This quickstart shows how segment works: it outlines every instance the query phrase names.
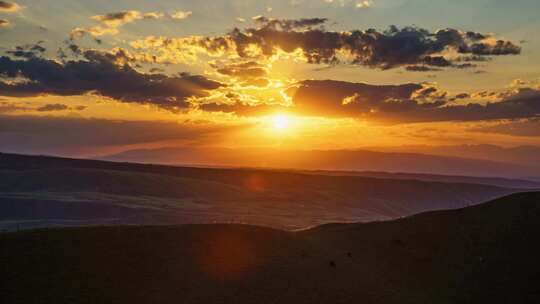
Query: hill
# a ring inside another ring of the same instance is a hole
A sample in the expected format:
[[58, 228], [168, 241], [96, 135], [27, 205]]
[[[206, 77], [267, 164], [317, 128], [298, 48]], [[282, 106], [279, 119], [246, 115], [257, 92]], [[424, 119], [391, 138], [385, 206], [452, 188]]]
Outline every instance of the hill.
[[304, 231], [290, 232], [244, 225], [190, 225], [174, 227], [107, 227], [28, 231], [0, 235], [0, 255], [3, 284], [0, 290], [0, 302], [8, 303], [274, 303], [539, 303], [540, 245], [537, 241], [540, 236], [540, 192], [515, 194], [484, 204], [459, 210], [432, 212], [394, 221], [363, 224], [331, 224]]
[[10, 229], [74, 225], [133, 224], [142, 225], [205, 223], [244, 223], [288, 229], [297, 229], [332, 222], [362, 222], [393, 219], [431, 210], [454, 209], [476, 204], [521, 190], [488, 185], [406, 179], [394, 179], [359, 176], [305, 173], [282, 170], [193, 168], [110, 162], [0, 154], [0, 228]]

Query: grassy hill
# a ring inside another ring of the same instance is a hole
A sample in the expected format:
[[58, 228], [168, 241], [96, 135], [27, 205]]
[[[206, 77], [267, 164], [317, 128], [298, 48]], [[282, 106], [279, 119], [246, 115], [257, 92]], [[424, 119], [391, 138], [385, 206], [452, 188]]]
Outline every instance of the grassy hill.
[[332, 222], [362, 222], [393, 219], [431, 210], [454, 209], [476, 204], [519, 191], [514, 189], [482, 184], [421, 180], [410, 178], [392, 178], [306, 173], [278, 170], [194, 168], [108, 162], [0, 154], [0, 229], [12, 229], [62, 225], [143, 224], [147, 225], [201, 223], [243, 223], [268, 226], [276, 228], [296, 229]]
[[3, 283], [0, 289], [0, 302], [7, 303], [314, 303], [538, 303], [540, 299], [540, 242], [540, 192], [515, 194], [481, 205], [457, 210], [426, 213], [395, 221], [364, 224], [330, 224], [303, 231], [291, 232], [241, 225], [190, 225], [171, 227], [104, 227], [29, 231], [0, 235], [0, 271]]

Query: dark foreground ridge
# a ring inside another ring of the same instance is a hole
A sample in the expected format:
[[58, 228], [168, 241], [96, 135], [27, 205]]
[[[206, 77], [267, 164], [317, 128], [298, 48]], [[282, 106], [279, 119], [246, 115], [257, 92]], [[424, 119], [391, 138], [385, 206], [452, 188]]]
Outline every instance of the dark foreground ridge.
[[364, 224], [331, 224], [300, 232], [289, 232], [244, 225], [189, 225], [174, 227], [134, 227], [84, 228], [30, 231], [0, 235], [1, 303], [295, 303], [540, 303], [540, 199], [540, 192], [515, 194], [481, 205], [458, 210], [431, 212], [395, 221]]

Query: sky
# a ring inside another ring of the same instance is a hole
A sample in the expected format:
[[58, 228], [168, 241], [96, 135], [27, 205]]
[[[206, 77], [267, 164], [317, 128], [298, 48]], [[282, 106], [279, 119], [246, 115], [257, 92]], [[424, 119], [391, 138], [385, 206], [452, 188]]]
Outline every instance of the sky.
[[365, 147], [436, 146], [488, 144], [509, 147], [540, 144], [540, 43], [538, 39], [540, 2], [536, 0], [454, 0], [276, 0], [152, 1], [12, 0], [0, 2], [0, 151], [8, 152], [93, 157], [135, 149], [173, 147], [275, 148], [309, 150], [361, 149]]

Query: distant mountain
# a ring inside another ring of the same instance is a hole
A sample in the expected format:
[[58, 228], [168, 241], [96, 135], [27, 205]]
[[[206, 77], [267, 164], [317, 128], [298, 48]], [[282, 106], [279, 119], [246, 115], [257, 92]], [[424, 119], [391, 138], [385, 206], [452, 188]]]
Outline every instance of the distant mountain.
[[466, 158], [460, 158], [458, 153], [451, 156], [440, 156], [417, 153], [397, 152], [380, 152], [364, 150], [343, 150], [323, 151], [319, 150], [307, 151], [271, 149], [232, 149], [210, 148], [163, 148], [148, 150], [133, 150], [114, 155], [104, 156], [104, 160], [182, 165], [188, 165], [249, 167], [281, 168], [311, 170], [381, 171], [391, 172], [452, 175], [467, 176], [494, 177], [523, 178], [537, 175], [540, 170], [540, 162], [532, 163], [527, 165]]
[[128, 303], [135, 304], [158, 303], [281, 303], [285, 304], [322, 303], [383, 303], [387, 304], [444, 303], [540, 303], [540, 267], [540, 192], [515, 194], [483, 205], [450, 211], [432, 212], [394, 221], [364, 224], [331, 224], [299, 232], [289, 232], [244, 225], [192, 225], [173, 227], [108, 227], [44, 230], [16, 233], [0, 234], [0, 255], [2, 279], [0, 303]]
[[465, 145], [443, 146], [409, 146], [382, 148], [373, 147], [372, 149], [379, 151], [402, 153], [420, 153], [443, 156], [457, 157], [486, 160], [528, 166], [539, 166], [540, 162], [540, 146], [534, 146], [500, 147], [501, 146], [483, 144], [485, 145]]
[[0, 154], [0, 226], [6, 229], [27, 228], [56, 225], [123, 224], [171, 224], [229, 222], [254, 224], [289, 229], [294, 229], [332, 222], [363, 222], [393, 219], [430, 210], [453, 209], [476, 204], [521, 190], [488, 185], [426, 181], [411, 179], [395, 179], [295, 172], [283, 170], [192, 168], [147, 164], [115, 163], [111, 162]]

